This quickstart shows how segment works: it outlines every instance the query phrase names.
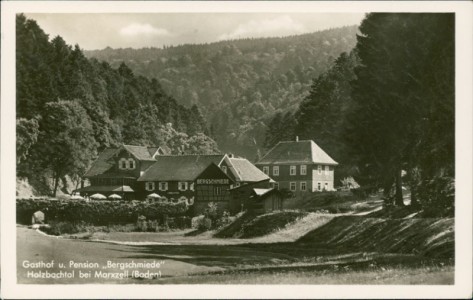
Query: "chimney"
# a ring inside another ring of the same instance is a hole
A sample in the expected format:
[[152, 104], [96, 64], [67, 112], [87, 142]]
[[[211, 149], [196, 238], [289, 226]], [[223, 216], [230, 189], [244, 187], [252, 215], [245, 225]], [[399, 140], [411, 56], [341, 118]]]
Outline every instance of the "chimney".
[[300, 141], [299, 140], [299, 137], [297, 135], [296, 137], [296, 142]]
[[229, 153], [228, 157], [230, 158], [234, 158], [234, 154], [233, 153]]

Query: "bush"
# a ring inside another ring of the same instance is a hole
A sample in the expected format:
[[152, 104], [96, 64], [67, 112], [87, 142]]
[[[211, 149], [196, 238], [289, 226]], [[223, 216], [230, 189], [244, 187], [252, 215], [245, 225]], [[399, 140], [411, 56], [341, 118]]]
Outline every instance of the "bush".
[[74, 223], [66, 221], [64, 222], [58, 222], [54, 221], [49, 224], [49, 226], [42, 226], [41, 225], [40, 230], [50, 235], [54, 235], [58, 236], [64, 234], [74, 234], [78, 233], [87, 232], [88, 225], [84, 222]]
[[454, 215], [455, 193], [455, 182], [454, 178], [447, 176], [440, 176], [424, 181], [418, 186], [418, 192], [421, 204], [424, 211], [424, 217], [451, 217]]
[[57, 221], [69, 221], [73, 223], [83, 221], [95, 225], [135, 223], [137, 219], [140, 215], [152, 220], [162, 220], [162, 224], [166, 216], [182, 216], [186, 213], [187, 209], [186, 203], [164, 203], [156, 202], [152, 203], [137, 201], [65, 201], [40, 198], [41, 199], [17, 199], [16, 204], [16, 211], [17, 223], [30, 224], [32, 214], [41, 209], [45, 214], [46, 222]]

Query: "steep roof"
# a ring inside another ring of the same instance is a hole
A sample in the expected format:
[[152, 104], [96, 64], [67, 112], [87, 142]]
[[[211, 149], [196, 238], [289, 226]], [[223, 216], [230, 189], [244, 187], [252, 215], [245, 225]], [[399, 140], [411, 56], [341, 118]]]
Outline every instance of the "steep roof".
[[308, 163], [306, 164], [315, 163], [329, 165], [339, 165], [331, 157], [312, 140], [303, 140], [301, 141], [281, 141], [266, 154], [257, 164], [275, 164], [298, 163]]
[[156, 156], [156, 162], [146, 170], [142, 176], [137, 181], [192, 181], [212, 163], [219, 164], [225, 156], [225, 154], [219, 154], [217, 155], [166, 155]]
[[98, 175], [103, 173], [107, 171], [111, 168], [113, 167], [113, 162], [109, 161], [111, 157], [113, 157], [116, 153], [120, 151], [120, 149], [116, 148], [107, 148], [100, 153], [98, 157], [92, 164], [89, 170], [85, 173], [84, 177], [90, 177]]
[[249, 161], [244, 158], [240, 158], [226, 157], [225, 160], [229, 167], [230, 172], [234, 175], [237, 181], [242, 182], [258, 182], [263, 180], [270, 179], [270, 177], [264, 173]]
[[134, 156], [139, 160], [143, 161], [150, 160], [154, 160], [154, 159], [150, 153], [149, 148], [147, 147], [141, 146], [127, 145], [123, 145], [123, 148], [128, 151], [128, 152]]

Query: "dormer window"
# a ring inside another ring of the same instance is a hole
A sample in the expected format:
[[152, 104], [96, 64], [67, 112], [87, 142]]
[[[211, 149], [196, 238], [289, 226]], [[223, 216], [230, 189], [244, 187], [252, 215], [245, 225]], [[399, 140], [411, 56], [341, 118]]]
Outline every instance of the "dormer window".
[[130, 158], [129, 160], [128, 158], [128, 168], [131, 169], [135, 169], [135, 163], [134, 159]]
[[222, 166], [221, 169], [226, 175], [227, 173], [227, 167], [226, 166]]
[[126, 158], [121, 158], [119, 161], [119, 169], [124, 170], [126, 170], [128, 166], [128, 162]]

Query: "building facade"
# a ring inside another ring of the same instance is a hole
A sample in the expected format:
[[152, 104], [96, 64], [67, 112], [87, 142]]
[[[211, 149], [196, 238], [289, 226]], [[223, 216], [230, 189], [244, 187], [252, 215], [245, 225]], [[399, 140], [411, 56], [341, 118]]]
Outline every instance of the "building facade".
[[113, 194], [117, 194], [124, 199], [135, 199], [140, 196], [141, 190], [137, 180], [143, 173], [147, 169], [155, 162], [157, 156], [161, 155], [166, 153], [164, 149], [159, 147], [147, 147], [127, 145], [122, 145], [121, 147], [115, 148], [108, 148], [101, 152], [96, 160], [88, 170], [83, 177], [89, 181], [90, 185], [75, 191], [86, 197], [99, 193], [105, 196]]
[[[184, 202], [191, 207], [195, 214], [201, 213], [207, 206], [209, 202], [218, 202], [220, 208], [229, 210], [230, 203], [230, 189], [263, 180], [268, 182], [272, 179], [246, 159], [225, 154], [205, 155], [168, 155], [164, 148], [152, 148], [137, 146], [124, 145], [118, 148], [110, 148], [103, 151], [84, 176], [89, 181], [90, 185], [77, 190], [82, 196], [88, 196], [99, 193], [108, 197], [112, 194], [116, 194], [127, 200], [144, 200], [152, 197], [160, 201], [177, 203]], [[222, 181], [209, 179], [222, 179]]]
[[334, 191], [334, 174], [335, 168], [338, 164], [322, 149], [313, 141], [309, 140], [300, 140], [294, 141], [284, 141], [280, 142], [265, 154], [255, 165], [261, 169], [263, 173], [269, 176], [275, 181], [274, 186], [277, 189], [285, 189], [296, 192]]

